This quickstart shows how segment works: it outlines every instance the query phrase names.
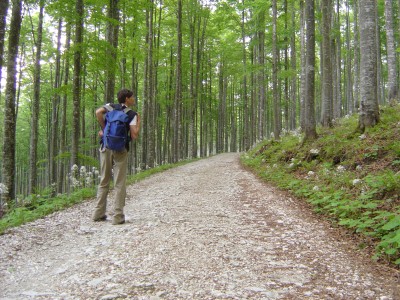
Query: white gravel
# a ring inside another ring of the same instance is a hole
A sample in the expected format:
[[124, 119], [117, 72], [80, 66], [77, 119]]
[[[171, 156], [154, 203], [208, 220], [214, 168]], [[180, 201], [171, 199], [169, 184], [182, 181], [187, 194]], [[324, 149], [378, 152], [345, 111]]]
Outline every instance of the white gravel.
[[321, 222], [295, 199], [291, 199], [266, 185], [239, 165], [239, 154], [222, 154], [157, 174], [129, 187], [126, 209], [127, 224], [112, 226], [110, 218], [105, 222], [95, 223], [90, 219], [95, 199], [12, 230], [0, 237], [0, 299], [290, 299], [400, 299], [398, 272], [376, 264], [357, 251], [345, 237], [339, 239], [337, 232], [325, 222]]

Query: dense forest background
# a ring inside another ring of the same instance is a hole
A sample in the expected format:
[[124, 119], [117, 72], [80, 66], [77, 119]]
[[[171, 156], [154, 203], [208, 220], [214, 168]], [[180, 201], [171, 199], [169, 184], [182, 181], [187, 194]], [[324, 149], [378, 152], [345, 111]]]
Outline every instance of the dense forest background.
[[[332, 126], [337, 118], [359, 112], [359, 132], [379, 122], [379, 105], [397, 102], [399, 61], [396, 49], [399, 45], [400, 1], [382, 0], [244, 0], [240, 1], [158, 0], [137, 1], [117, 0], [2, 0], [0, 6], [0, 109], [1, 185], [0, 189], [1, 205], [17, 203], [28, 195], [49, 191], [53, 194], [70, 192], [77, 185], [83, 186], [95, 183], [98, 152], [98, 126], [94, 114], [96, 108], [107, 102], [116, 102], [116, 92], [123, 87], [133, 89], [137, 99], [137, 109], [142, 118], [141, 137], [132, 144], [129, 156], [129, 173], [167, 163], [229, 151], [245, 151], [263, 139], [279, 137], [291, 131], [302, 131], [305, 140], [317, 138], [316, 125]], [[74, 180], [81, 175], [85, 180]]]

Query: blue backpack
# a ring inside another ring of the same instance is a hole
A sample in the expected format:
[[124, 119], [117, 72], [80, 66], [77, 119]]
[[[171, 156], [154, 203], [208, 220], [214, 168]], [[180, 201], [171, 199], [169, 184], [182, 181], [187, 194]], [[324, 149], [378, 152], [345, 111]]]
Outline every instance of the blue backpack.
[[128, 135], [128, 127], [129, 117], [126, 113], [131, 109], [127, 108], [122, 110], [121, 104], [112, 110], [107, 112], [105, 116], [106, 125], [104, 130], [103, 137], [104, 146], [110, 150], [119, 151], [124, 151], [126, 144], [130, 141], [130, 137]]

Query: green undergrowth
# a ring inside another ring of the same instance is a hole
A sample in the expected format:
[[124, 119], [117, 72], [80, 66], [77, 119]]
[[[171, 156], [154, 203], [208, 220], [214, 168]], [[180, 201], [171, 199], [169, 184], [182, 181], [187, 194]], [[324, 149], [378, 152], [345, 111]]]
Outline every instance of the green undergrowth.
[[287, 135], [278, 141], [273, 140], [263, 141], [241, 157], [242, 163], [250, 168], [262, 178], [284, 190], [288, 190], [296, 196], [309, 202], [316, 211], [337, 224], [347, 227], [356, 234], [361, 235], [375, 250], [374, 259], [385, 260], [400, 266], [400, 106], [394, 107], [385, 107], [381, 109], [381, 121], [377, 126], [367, 129], [363, 135], [356, 133], [358, 116], [353, 116], [341, 119], [331, 128], [318, 128], [318, 139], [302, 144], [302, 135]]
[[[63, 210], [74, 205], [95, 197], [96, 193], [96, 187], [86, 188], [78, 189], [69, 194], [59, 195], [55, 197], [51, 197], [43, 192], [41, 196], [35, 195], [30, 195], [24, 205], [10, 209], [0, 220], [0, 234], [4, 234], [7, 229], [21, 225], [44, 217], [57, 211]], [[187, 160], [172, 164], [167, 164], [155, 167], [156, 168], [149, 169], [127, 177], [127, 184], [129, 185], [144, 179], [154, 174], [195, 161], [193, 160]]]

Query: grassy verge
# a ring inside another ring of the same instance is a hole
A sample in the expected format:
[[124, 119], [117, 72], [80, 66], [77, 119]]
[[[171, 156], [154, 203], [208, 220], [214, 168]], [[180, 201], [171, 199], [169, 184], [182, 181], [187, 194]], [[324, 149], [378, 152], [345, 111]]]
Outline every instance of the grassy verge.
[[[0, 234], [4, 234], [7, 229], [12, 227], [16, 227], [46, 216], [54, 212], [62, 210], [92, 198], [96, 196], [96, 187], [91, 188], [85, 188], [76, 190], [68, 195], [66, 194], [53, 197], [31, 195], [29, 203], [28, 203], [23, 206], [14, 208], [8, 212], [4, 217], [0, 219]], [[169, 164], [163, 165], [137, 173], [137, 174], [128, 176], [127, 180], [127, 184], [132, 184], [148, 177], [154, 174], [179, 166], [195, 161], [193, 160], [186, 160], [175, 164]]]
[[287, 135], [279, 141], [264, 141], [240, 158], [242, 163], [250, 168], [262, 178], [285, 190], [289, 191], [298, 197], [306, 199], [314, 208], [317, 212], [323, 214], [337, 224], [347, 227], [355, 233], [364, 236], [375, 248], [374, 258], [386, 260], [400, 266], [400, 124], [399, 120], [400, 106], [382, 108], [380, 124], [367, 130], [363, 135], [355, 133], [359, 116], [354, 116], [342, 119], [332, 128], [318, 128], [319, 138], [314, 141], [302, 144], [302, 137], [298, 135]]

